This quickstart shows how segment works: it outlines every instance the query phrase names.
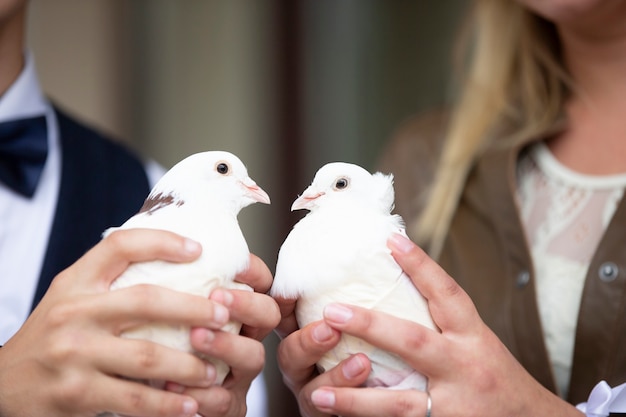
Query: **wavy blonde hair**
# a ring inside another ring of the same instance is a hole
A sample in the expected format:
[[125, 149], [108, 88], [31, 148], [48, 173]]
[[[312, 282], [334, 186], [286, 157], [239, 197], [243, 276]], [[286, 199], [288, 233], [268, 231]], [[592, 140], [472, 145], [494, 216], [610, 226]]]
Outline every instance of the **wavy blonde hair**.
[[413, 226], [413, 231], [419, 242], [427, 247], [432, 256], [438, 257], [448, 229], [462, 192], [466, 178], [477, 157], [488, 147], [494, 145], [493, 132], [500, 127], [513, 124], [519, 128], [510, 139], [521, 138], [544, 130], [553, 124], [560, 116], [569, 91], [569, 80], [562, 62], [556, 28], [553, 24], [537, 16], [513, 0], [476, 0], [462, 39], [467, 39], [467, 30], [471, 33], [470, 40], [461, 45], [464, 55], [458, 55], [461, 70], [459, 99], [452, 113], [449, 128], [426, 207]]

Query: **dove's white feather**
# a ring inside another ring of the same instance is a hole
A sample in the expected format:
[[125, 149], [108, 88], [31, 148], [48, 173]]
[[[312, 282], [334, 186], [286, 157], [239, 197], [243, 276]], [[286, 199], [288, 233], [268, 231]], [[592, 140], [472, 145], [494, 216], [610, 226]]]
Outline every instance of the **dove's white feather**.
[[[111, 291], [138, 284], [153, 284], [179, 291], [206, 297], [217, 287], [250, 289], [247, 285], [234, 282], [235, 276], [249, 266], [249, 250], [237, 220], [237, 215], [242, 208], [257, 201], [269, 204], [269, 197], [249, 178], [245, 165], [234, 155], [228, 152], [212, 151], [191, 155], [171, 168], [154, 187], [147, 199], [142, 210], [119, 227], [106, 230], [105, 236], [118, 229], [145, 228], [168, 230], [195, 240], [201, 244], [203, 251], [198, 259], [190, 263], [175, 263], [156, 261], [133, 264], [111, 284]], [[189, 328], [160, 324], [141, 325], [125, 332], [123, 337], [146, 339], [171, 347], [191, 352]], [[220, 361], [209, 359], [216, 365], [218, 377], [217, 383], [221, 383], [229, 370], [227, 365]], [[222, 329], [238, 334], [241, 323], [230, 322]], [[227, 165], [227, 172], [222, 174], [217, 167], [221, 164]]]
[[[434, 328], [426, 302], [393, 258], [386, 242], [392, 233], [405, 233], [401, 217], [391, 214], [394, 198], [392, 175], [371, 174], [359, 166], [343, 163], [332, 163], [324, 166], [317, 173], [312, 183], [294, 204], [294, 208], [305, 208], [311, 211], [296, 224], [280, 249], [271, 295], [287, 298], [297, 298], [296, 317], [300, 326], [322, 319], [323, 307], [332, 302], [347, 303], [381, 311]], [[351, 336], [344, 335], [339, 345], [321, 359], [318, 365], [323, 369], [329, 369], [352, 353], [361, 352], [368, 354], [373, 364], [368, 385], [402, 388], [425, 388], [426, 379], [398, 358]]]

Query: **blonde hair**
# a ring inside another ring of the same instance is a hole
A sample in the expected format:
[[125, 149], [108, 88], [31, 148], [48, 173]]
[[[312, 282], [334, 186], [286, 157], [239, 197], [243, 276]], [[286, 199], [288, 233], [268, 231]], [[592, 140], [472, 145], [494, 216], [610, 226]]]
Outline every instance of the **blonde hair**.
[[471, 23], [466, 29], [471, 31], [473, 36], [464, 49], [469, 51], [460, 64], [467, 69], [462, 79], [459, 99], [453, 112], [433, 185], [424, 211], [413, 226], [413, 234], [420, 243], [427, 246], [432, 256], [438, 257], [453, 215], [461, 195], [466, 178], [476, 158], [489, 146], [493, 144], [493, 132], [502, 126], [512, 123], [520, 127], [515, 136], [521, 138], [546, 129], [560, 116], [568, 91], [568, 76], [561, 62], [557, 33], [554, 25], [535, 15], [513, 0], [477, 0], [474, 5]]

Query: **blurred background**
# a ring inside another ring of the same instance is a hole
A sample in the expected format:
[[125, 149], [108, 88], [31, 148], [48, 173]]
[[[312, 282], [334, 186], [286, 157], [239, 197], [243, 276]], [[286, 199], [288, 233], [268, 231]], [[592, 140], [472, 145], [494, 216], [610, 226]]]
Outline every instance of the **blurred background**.
[[[373, 171], [382, 148], [398, 126], [413, 114], [444, 104], [449, 96], [452, 49], [468, 0], [89, 0], [30, 0], [28, 40], [44, 90], [61, 107], [167, 168], [191, 153], [219, 149], [234, 152], [245, 162], [252, 177], [272, 196], [272, 206], [255, 205], [242, 211], [240, 220], [251, 250], [261, 257], [273, 271], [279, 245], [301, 214], [289, 213], [290, 204], [311, 181], [316, 170], [327, 161], [355, 162]], [[272, 335], [266, 341], [268, 354], [265, 374], [270, 392], [271, 416], [294, 416], [297, 409], [283, 385], [275, 363], [276, 336]]]

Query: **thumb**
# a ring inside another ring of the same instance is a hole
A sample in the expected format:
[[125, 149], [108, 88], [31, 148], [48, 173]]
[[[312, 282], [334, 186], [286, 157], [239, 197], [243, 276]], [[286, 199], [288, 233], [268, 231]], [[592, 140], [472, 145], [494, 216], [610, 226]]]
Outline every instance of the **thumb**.
[[466, 330], [472, 325], [480, 322], [475, 306], [467, 294], [452, 277], [451, 277], [419, 247], [403, 235], [393, 234], [388, 240], [388, 245], [395, 259], [409, 277], [420, 292], [427, 299], [429, 308], [434, 321], [441, 330]]

